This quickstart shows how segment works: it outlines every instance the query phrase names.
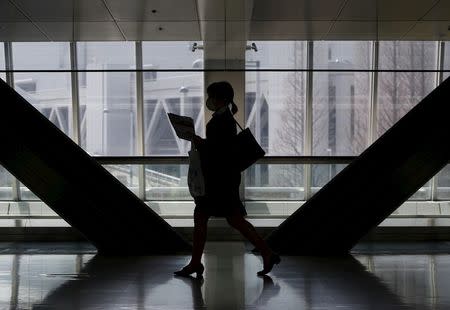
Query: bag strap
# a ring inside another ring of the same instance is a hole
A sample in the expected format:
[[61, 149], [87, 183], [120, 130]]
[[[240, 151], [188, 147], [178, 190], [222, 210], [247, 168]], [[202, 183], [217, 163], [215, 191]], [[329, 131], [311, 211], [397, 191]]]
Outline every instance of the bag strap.
[[[237, 119], [235, 119], [233, 114], [231, 114], [234, 121], [235, 121], [236, 125], [237, 124], [241, 131], [245, 131], [244, 130], [240, 124], [235, 120]], [[228, 105], [227, 108], [229, 111]], [[231, 110], [230, 112], [231, 113]]]
[[241, 130], [242, 132], [244, 130], [241, 126], [236, 120], [233, 115], [233, 119], [238, 126]]

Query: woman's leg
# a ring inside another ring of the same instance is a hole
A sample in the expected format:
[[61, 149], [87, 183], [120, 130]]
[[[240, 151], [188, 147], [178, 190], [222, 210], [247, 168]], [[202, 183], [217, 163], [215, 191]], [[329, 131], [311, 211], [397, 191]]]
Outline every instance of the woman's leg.
[[245, 219], [242, 214], [238, 211], [227, 217], [226, 216], [227, 221], [232, 227], [236, 229], [254, 245], [260, 252], [263, 257], [268, 257], [272, 252], [272, 251], [267, 244], [264, 239], [261, 238], [252, 224]]
[[199, 264], [201, 262], [201, 258], [204, 248], [206, 240], [207, 232], [207, 223], [210, 216], [198, 208], [195, 208], [194, 213], [194, 223], [193, 244], [193, 248], [191, 260], [189, 264], [194, 266]]

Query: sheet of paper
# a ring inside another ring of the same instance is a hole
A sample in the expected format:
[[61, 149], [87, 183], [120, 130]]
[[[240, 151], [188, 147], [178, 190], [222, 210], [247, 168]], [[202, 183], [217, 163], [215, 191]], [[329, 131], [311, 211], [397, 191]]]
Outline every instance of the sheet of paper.
[[188, 140], [190, 141], [195, 133], [194, 122], [192, 118], [190, 117], [177, 115], [172, 113], [167, 113], [170, 121], [175, 130], [176, 133], [178, 137], [182, 139]]

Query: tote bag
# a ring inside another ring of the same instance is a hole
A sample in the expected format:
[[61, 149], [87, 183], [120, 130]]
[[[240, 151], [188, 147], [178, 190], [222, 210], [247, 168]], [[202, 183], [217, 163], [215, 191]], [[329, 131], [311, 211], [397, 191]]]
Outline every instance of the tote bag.
[[234, 142], [233, 153], [233, 161], [237, 169], [242, 172], [253, 164], [265, 155], [265, 152], [256, 140], [249, 128], [243, 129], [235, 119], [236, 124], [238, 125], [241, 130], [237, 135]]
[[204, 176], [202, 171], [199, 151], [196, 149], [194, 149], [191, 144], [191, 149], [188, 153], [189, 161], [188, 176], [188, 180], [187, 180], [190, 193], [192, 197], [200, 197], [205, 195], [205, 185]]

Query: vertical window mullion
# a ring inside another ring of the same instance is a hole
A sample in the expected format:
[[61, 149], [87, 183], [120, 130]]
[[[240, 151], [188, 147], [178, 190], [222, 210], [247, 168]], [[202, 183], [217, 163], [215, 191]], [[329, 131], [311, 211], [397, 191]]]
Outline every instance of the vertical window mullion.
[[[4, 43], [5, 55], [5, 67], [7, 71], [6, 76], [6, 81], [9, 86], [13, 88], [14, 88], [14, 79], [13, 66], [12, 43], [10, 42], [6, 42]], [[20, 186], [20, 182], [17, 178], [13, 177], [13, 182], [12, 186], [13, 194], [12, 192], [13, 200], [17, 201], [21, 200]]]
[[[307, 61], [306, 92], [305, 126], [304, 131], [305, 136], [304, 143], [304, 150], [305, 156], [312, 156], [313, 124], [313, 59], [314, 45], [313, 41], [307, 41]], [[312, 164], [304, 164], [304, 199], [307, 200], [311, 197], [312, 192], [311, 188], [312, 182]]]
[[370, 101], [369, 120], [368, 143], [369, 147], [376, 139], [377, 135], [377, 118], [378, 84], [378, 78], [379, 58], [379, 41], [372, 41], [372, 45], [371, 62], [372, 66], [371, 79], [370, 90], [369, 88], [370, 94]]
[[[444, 64], [445, 46], [445, 42], [441, 41], [437, 41], [437, 60], [436, 62], [437, 70], [435, 78], [435, 87], [439, 86], [443, 79], [443, 72], [440, 70], [443, 70]], [[439, 174], [438, 172], [431, 180], [431, 200], [433, 201], [437, 200], [437, 179]]]
[[[138, 156], [145, 156], [144, 121], [144, 106], [143, 95], [144, 97], [143, 72], [139, 70], [143, 70], [143, 56], [142, 41], [137, 41], [135, 46], [136, 60], [136, 106], [136, 114], [137, 118], [136, 123], [137, 151]], [[138, 193], [140, 199], [145, 200], [145, 185], [145, 164], [139, 165], [138, 182], [138, 186], [139, 188]]]
[[79, 146], [81, 142], [80, 137], [80, 117], [79, 94], [78, 71], [77, 46], [76, 42], [70, 42], [70, 52], [71, 74], [71, 83], [72, 89], [71, 87], [72, 97], [72, 138]]

